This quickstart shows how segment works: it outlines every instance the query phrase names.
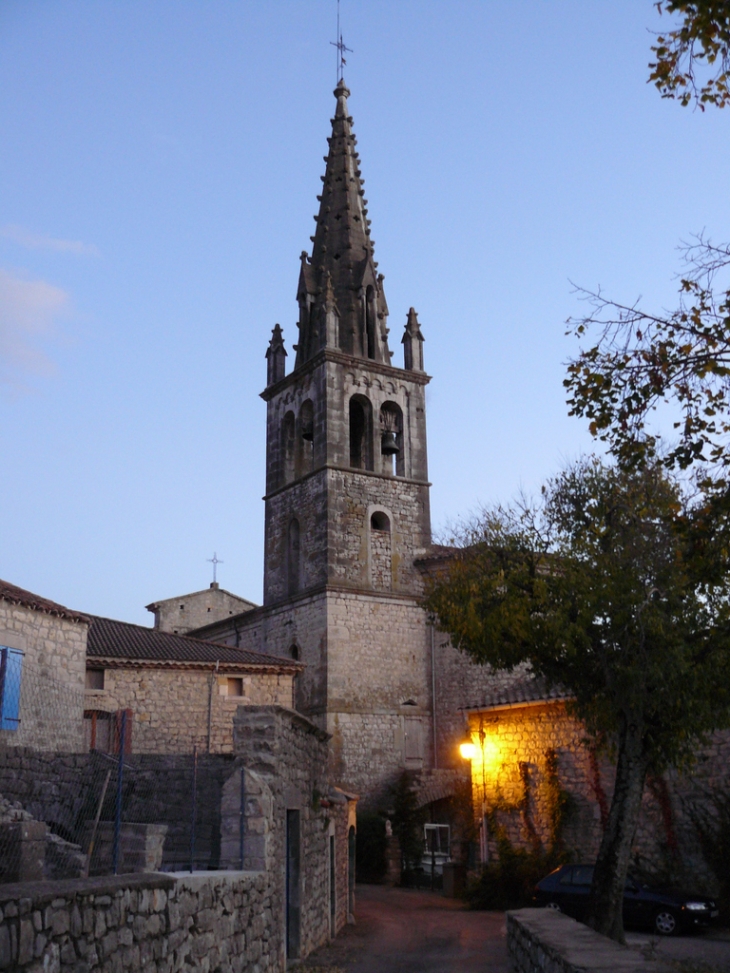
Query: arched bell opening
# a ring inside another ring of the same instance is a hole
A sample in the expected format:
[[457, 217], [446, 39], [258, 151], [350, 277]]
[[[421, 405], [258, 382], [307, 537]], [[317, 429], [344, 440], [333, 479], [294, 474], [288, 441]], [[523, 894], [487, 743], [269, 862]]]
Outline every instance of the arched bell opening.
[[350, 467], [357, 469], [373, 470], [372, 427], [372, 406], [370, 402], [365, 396], [355, 395], [349, 400], [349, 439]]
[[304, 400], [299, 413], [299, 428], [298, 459], [299, 475], [303, 476], [312, 471], [314, 454], [314, 408], [311, 400]]
[[405, 461], [403, 445], [403, 417], [401, 408], [395, 402], [385, 402], [380, 411], [380, 448], [382, 472], [394, 476], [405, 476]]

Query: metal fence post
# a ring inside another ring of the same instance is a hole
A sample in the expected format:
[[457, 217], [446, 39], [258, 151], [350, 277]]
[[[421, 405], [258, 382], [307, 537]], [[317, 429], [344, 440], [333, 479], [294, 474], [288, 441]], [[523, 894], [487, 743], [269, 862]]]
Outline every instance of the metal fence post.
[[190, 872], [194, 872], [194, 865], [196, 838], [196, 810], [197, 788], [197, 779], [198, 761], [197, 746], [194, 746], [193, 755], [192, 809], [191, 818], [190, 855]]
[[127, 716], [127, 711], [123, 710], [121, 714], [121, 724], [119, 738], [119, 754], [116, 807], [115, 812], [114, 840], [113, 845], [113, 873], [118, 875], [122, 808], [123, 778], [124, 758]]
[[245, 767], [241, 765], [240, 790], [240, 802], [239, 833], [240, 855], [240, 867], [243, 871], [245, 859], [244, 853], [245, 833], [245, 801], [246, 797], [245, 784]]

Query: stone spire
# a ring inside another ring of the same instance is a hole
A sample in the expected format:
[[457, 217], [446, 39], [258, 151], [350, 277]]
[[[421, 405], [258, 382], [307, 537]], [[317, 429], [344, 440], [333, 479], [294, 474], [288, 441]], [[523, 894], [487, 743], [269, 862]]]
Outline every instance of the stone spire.
[[402, 342], [404, 346], [404, 368], [407, 370], [424, 371], [423, 350], [423, 337], [415, 310], [412, 306], [409, 310]]
[[390, 364], [391, 355], [387, 341], [387, 305], [382, 287], [383, 275], [377, 272], [361, 175], [347, 102], [350, 93], [342, 79], [334, 92], [337, 102], [329, 145], [319, 211], [314, 235], [311, 258], [305, 251], [301, 257], [301, 267], [297, 297], [300, 309], [299, 334], [295, 367], [300, 367], [324, 347]]
[[267, 387], [276, 383], [285, 377], [285, 360], [287, 353], [284, 346], [282, 329], [277, 323], [272, 331], [272, 337], [266, 353], [267, 365]]

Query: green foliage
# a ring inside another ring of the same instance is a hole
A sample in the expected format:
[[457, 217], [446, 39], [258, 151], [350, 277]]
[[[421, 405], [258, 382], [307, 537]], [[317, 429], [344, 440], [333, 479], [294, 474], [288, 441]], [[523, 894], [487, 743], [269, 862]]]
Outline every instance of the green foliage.
[[[519, 802], [511, 804], [499, 796], [488, 813], [489, 827], [497, 845], [497, 858], [485, 867], [477, 880], [469, 885], [466, 896], [471, 908], [477, 909], [500, 910], [525, 907], [531, 904], [534, 886], [555, 868], [571, 859], [570, 853], [564, 846], [563, 830], [572, 806], [572, 797], [562, 786], [559, 779], [557, 753], [551, 749], [546, 752], [546, 785], [550, 833], [547, 848], [542, 846], [531, 818], [531, 783], [526, 763], [519, 765], [524, 789]], [[515, 812], [519, 811], [530, 840], [530, 849], [516, 848], [510, 840], [505, 827], [500, 822], [500, 814]]]
[[730, 724], [730, 610], [726, 577], [730, 563], [730, 503], [714, 498], [690, 502], [658, 466], [628, 472], [606, 466], [596, 459], [580, 462], [546, 485], [539, 505], [526, 504], [489, 511], [466, 535], [466, 543], [447, 574], [432, 580], [425, 602], [456, 645], [476, 660], [504, 670], [527, 664], [551, 686], [561, 686], [574, 697], [573, 708], [594, 734], [616, 733], [629, 722], [640, 727], [645, 764], [656, 772], [692, 754], [696, 742], [705, 732]]
[[501, 910], [525, 907], [531, 905], [534, 886], [554, 869], [568, 860], [566, 852], [555, 847], [554, 843], [546, 851], [537, 842], [529, 849], [515, 847], [511, 842], [504, 827], [498, 822], [498, 812], [494, 809], [489, 815], [489, 826], [496, 839], [497, 851], [496, 859], [484, 867], [479, 878], [468, 886], [466, 896], [469, 906], [474, 909]]
[[357, 881], [368, 884], [378, 884], [384, 880], [387, 869], [387, 841], [385, 820], [382, 815], [364, 812], [358, 813], [357, 826], [356, 849], [356, 869]]
[[413, 781], [413, 775], [404, 770], [391, 789], [391, 798], [393, 811], [392, 822], [393, 833], [400, 843], [402, 864], [402, 872], [407, 874], [420, 865], [424, 850], [423, 837], [424, 814], [418, 807]]
[[564, 829], [574, 807], [574, 800], [571, 794], [562, 787], [558, 771], [558, 757], [556, 751], [551, 748], [546, 752], [546, 774], [547, 808], [550, 830], [550, 849], [559, 855], [565, 851], [564, 840]]
[[[657, 60], [649, 65], [651, 72], [649, 80], [653, 82], [664, 98], [677, 99], [684, 106], [693, 102], [703, 110], [707, 104], [722, 108], [730, 101], [730, 59], [728, 55], [730, 44], [730, 6], [726, 0], [660, 0], [655, 5], [659, 13], [680, 14], [679, 26], [657, 36], [657, 44], [651, 48]], [[706, 75], [705, 81], [698, 81], [697, 74], [698, 70]]]
[[[601, 293], [578, 288], [579, 295], [593, 308], [589, 314], [568, 320], [569, 331], [581, 339], [595, 334], [594, 342], [569, 363], [565, 383], [571, 415], [586, 417], [592, 435], [606, 444], [620, 463], [629, 467], [660, 459], [667, 468], [694, 469], [709, 483], [710, 476], [719, 490], [727, 488], [730, 458], [730, 244], [716, 245], [701, 236], [682, 250], [685, 267], [680, 279], [678, 306], [674, 312], [657, 313], [605, 298]], [[671, 439], [665, 442], [656, 420], [656, 409], [663, 403], [673, 417]]]
[[[607, 737], [614, 746], [617, 760], [616, 784], [596, 867], [593, 895], [596, 928], [620, 940], [623, 936], [621, 917], [622, 890], [646, 775], [692, 758], [697, 745], [710, 731], [730, 725], [730, 495], [716, 491], [688, 498], [659, 464], [638, 463], [631, 468], [612, 467], [592, 458], [574, 465], [545, 486], [540, 501], [491, 510], [464, 532], [465, 544], [447, 571], [432, 579], [425, 601], [455, 645], [477, 661], [504, 670], [522, 666], [573, 697], [571, 708], [595, 738]], [[562, 814], [560, 795], [554, 791], [554, 809], [558, 822]]]

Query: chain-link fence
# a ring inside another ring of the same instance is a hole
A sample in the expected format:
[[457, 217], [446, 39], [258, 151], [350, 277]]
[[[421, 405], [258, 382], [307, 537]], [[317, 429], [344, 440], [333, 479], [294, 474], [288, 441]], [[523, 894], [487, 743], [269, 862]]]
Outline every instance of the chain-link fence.
[[[43, 671], [24, 665], [18, 679], [11, 660], [0, 680], [4, 715], [0, 733], [0, 883], [128, 872], [241, 868], [245, 817], [232, 808], [224, 825], [224, 787], [228, 781], [229, 802], [244, 807], [245, 774], [239, 773], [240, 761], [230, 754], [186, 753], [135, 753], [133, 747], [133, 719], [131, 711], [84, 711], [84, 695], [49, 679]], [[230, 835], [231, 819], [240, 823], [241, 841]], [[226, 855], [221, 854], [223, 826], [227, 827]], [[16, 705], [4, 705], [15, 694]], [[231, 777], [242, 783], [231, 787]]]

